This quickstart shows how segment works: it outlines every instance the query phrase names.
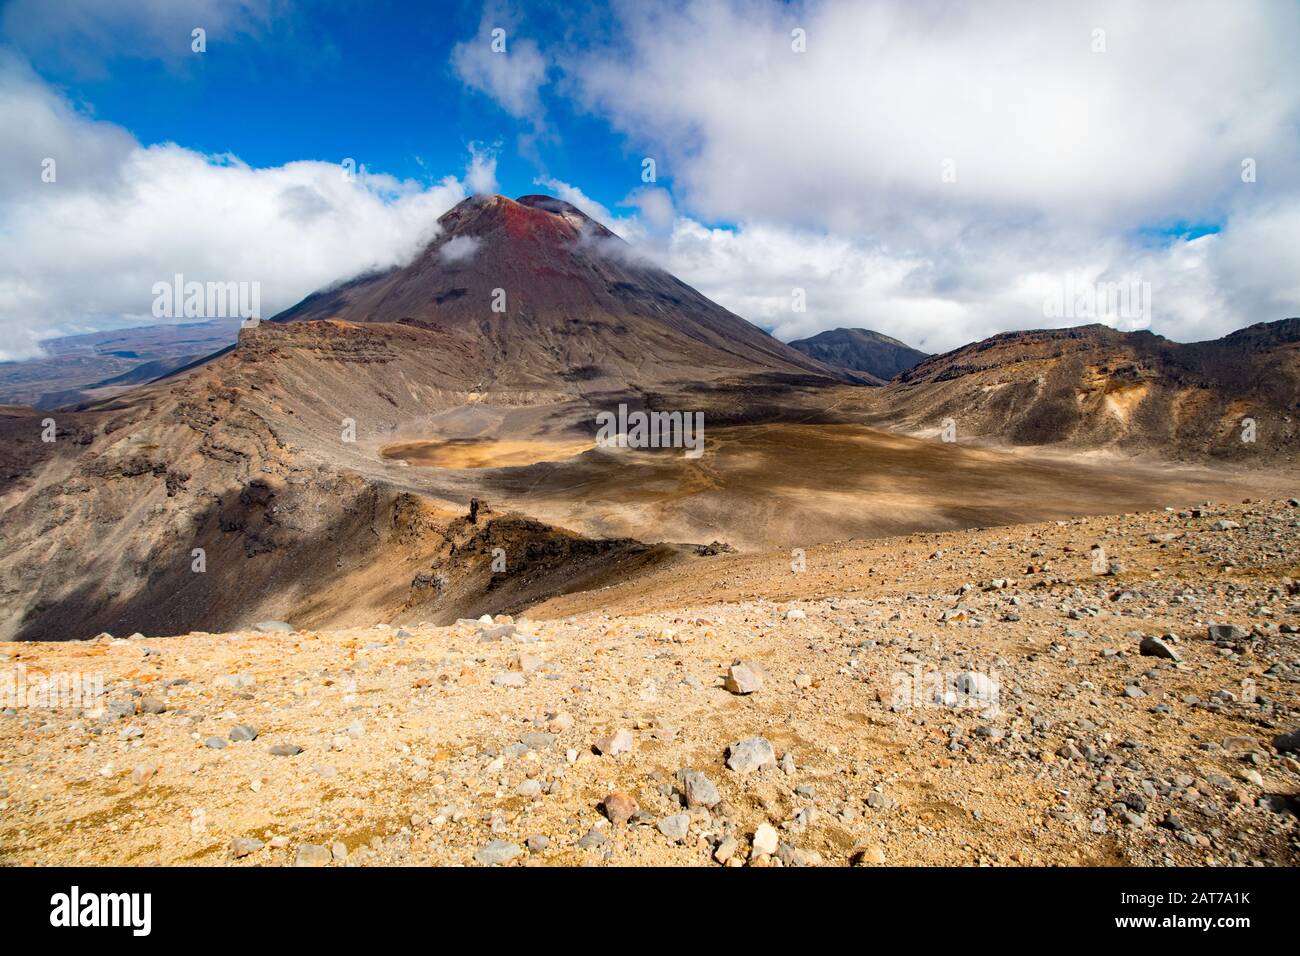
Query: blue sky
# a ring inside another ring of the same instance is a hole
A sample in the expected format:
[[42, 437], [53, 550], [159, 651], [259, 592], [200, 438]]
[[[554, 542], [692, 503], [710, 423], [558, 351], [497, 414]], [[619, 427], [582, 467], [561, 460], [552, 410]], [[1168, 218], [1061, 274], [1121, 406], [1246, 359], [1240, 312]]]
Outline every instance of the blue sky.
[[[66, 47], [38, 48], [32, 61], [40, 73], [76, 101], [91, 105], [96, 117], [125, 126], [145, 145], [170, 141], [209, 154], [232, 153], [253, 166], [275, 166], [298, 160], [338, 162], [349, 156], [373, 171], [430, 183], [463, 166], [471, 143], [496, 151], [500, 190], [513, 196], [540, 191], [533, 181], [541, 175], [580, 185], [587, 194], [611, 208], [640, 182], [640, 156], [600, 118], [573, 108], [569, 101], [543, 89], [547, 128], [539, 134], [498, 107], [488, 95], [466, 89], [451, 65], [452, 48], [477, 32], [483, 7], [475, 2], [350, 1], [305, 4], [245, 33], [232, 24], [209, 28], [206, 53], [192, 55], [190, 34], [176, 30], [156, 59], [116, 51], [111, 42], [99, 45], [98, 55], [82, 61]], [[548, 45], [566, 43], [562, 5], [531, 3], [507, 36], [507, 54], [514, 33]]]
[[[430, 239], [439, 214], [475, 191], [560, 194], [614, 229], [643, 255], [784, 341], [837, 327], [868, 327], [936, 352], [1006, 330], [1095, 321], [1191, 341], [1300, 313], [1300, 7], [1290, 0], [1087, 1], [1049, 5], [1013, 0], [964, 5], [912, 0], [643, 0], [585, 5], [501, 0], [419, 3], [387, 0], [4, 0], [0, 12], [0, 327], [0, 359], [36, 354], [46, 336], [149, 320], [152, 284], [177, 272], [212, 281], [258, 281], [268, 313], [363, 270], [400, 264]], [[1053, 314], [1062, 290], [1139, 282], [1151, 289], [1144, 314]], [[341, 178], [345, 157], [365, 166], [368, 176]], [[656, 160], [657, 182], [641, 182], [642, 158]], [[205, 52], [190, 50], [193, 27], [207, 29]], [[492, 29], [505, 29], [506, 53], [491, 50]]]

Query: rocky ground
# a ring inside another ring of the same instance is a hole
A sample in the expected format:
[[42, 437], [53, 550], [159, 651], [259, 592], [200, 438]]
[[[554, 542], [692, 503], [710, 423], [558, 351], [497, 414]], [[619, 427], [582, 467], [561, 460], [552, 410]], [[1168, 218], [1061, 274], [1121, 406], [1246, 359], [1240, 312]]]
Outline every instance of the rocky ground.
[[464, 621], [448, 628], [396, 621], [353, 630], [297, 631], [272, 621], [251, 632], [0, 645], [5, 673], [24, 667], [28, 688], [67, 672], [102, 678], [105, 694], [81, 707], [8, 706], [0, 717], [0, 861], [10, 864], [1013, 865], [1296, 865], [1300, 860], [1300, 502], [1269, 501], [824, 545], [799, 553], [721, 554], [534, 608], [529, 619]]

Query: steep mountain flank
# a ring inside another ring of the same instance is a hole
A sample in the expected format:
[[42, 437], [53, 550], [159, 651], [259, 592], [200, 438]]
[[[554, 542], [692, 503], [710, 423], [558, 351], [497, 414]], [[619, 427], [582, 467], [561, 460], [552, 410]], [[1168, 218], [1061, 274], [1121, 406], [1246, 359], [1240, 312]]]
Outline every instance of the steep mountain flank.
[[542, 196], [525, 196], [516, 201], [500, 196], [477, 196], [459, 204], [439, 219], [440, 234], [408, 265], [357, 279], [310, 297], [271, 320], [277, 322], [330, 319], [356, 323], [402, 324], [429, 330], [454, 344], [457, 372], [478, 383], [528, 387], [574, 383], [588, 390], [714, 380], [722, 376], [762, 374], [827, 379], [842, 377], [709, 300], [672, 275], [642, 259], [624, 241], [568, 203]]
[[935, 429], [951, 417], [959, 436], [991, 438], [1021, 445], [1063, 444], [1086, 448], [1113, 448], [1183, 459], [1225, 458], [1243, 462], [1294, 460], [1300, 438], [1300, 318], [1255, 325], [1214, 341], [1180, 344], [1148, 332], [1123, 333], [1098, 324], [1068, 329], [1005, 333], [923, 361], [883, 389], [876, 415], [914, 429]]

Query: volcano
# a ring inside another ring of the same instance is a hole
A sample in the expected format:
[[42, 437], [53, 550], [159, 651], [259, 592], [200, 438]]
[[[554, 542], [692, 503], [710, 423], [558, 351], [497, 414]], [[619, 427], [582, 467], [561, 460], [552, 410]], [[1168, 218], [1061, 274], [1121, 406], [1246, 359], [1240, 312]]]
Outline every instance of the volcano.
[[428, 330], [445, 338], [444, 350], [458, 354], [459, 371], [483, 388], [570, 385], [587, 392], [610, 388], [710, 381], [734, 375], [845, 380], [844, 375], [795, 350], [717, 304], [640, 255], [622, 239], [568, 202], [539, 194], [512, 199], [484, 195], [465, 199], [439, 219], [439, 234], [407, 265], [363, 276], [312, 296], [270, 320], [276, 323], [329, 320], [360, 324], [400, 324]]

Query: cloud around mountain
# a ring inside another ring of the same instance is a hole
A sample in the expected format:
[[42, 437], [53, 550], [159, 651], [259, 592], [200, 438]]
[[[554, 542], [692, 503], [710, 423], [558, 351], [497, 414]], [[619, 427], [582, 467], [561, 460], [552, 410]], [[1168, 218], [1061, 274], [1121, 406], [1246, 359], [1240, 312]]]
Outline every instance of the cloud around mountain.
[[[1121, 328], [1150, 327], [1179, 340], [1205, 339], [1300, 310], [1300, 60], [1300, 11], [1286, 3], [1047, 7], [996, 4], [965, 12], [916, 4], [717, 3], [648, 2], [564, 18], [548, 33], [537, 10], [491, 2], [464, 29], [442, 68], [476, 109], [499, 108], [519, 123], [521, 153], [582, 149], [561, 126], [566, 110], [607, 128], [629, 156], [656, 158], [660, 181], [610, 196], [539, 169], [537, 182], [609, 226], [638, 250], [726, 307], [790, 340], [835, 327], [870, 327], [936, 352], [1002, 331], [1090, 321], [1094, 316], [1050, 317], [1043, 304], [1066, 284], [1140, 282], [1150, 286], [1151, 315], [1111, 322]], [[31, 355], [39, 337], [147, 317], [152, 284], [177, 272], [213, 281], [260, 281], [269, 312], [364, 270], [392, 265], [420, 248], [437, 216], [469, 194], [497, 191], [496, 151], [466, 136], [467, 166], [421, 182], [311, 159], [265, 168], [169, 142], [147, 143], [67, 97], [10, 48], [0, 53], [0, 314], [8, 333], [0, 357]], [[122, 5], [71, 4], [59, 32], [41, 26], [30, 3], [14, 3], [5, 14], [6, 35], [41, 60], [120, 36], [135, 16]], [[234, 33], [273, 22], [271, 7], [251, 2]], [[169, 48], [150, 42], [117, 50], [120, 56], [164, 56]], [[507, 31], [507, 53], [494, 54], [488, 44], [498, 23]], [[171, 17], [220, 16], [196, 0]], [[57, 182], [40, 181], [45, 159], [57, 162]], [[790, 47], [794, 29], [806, 31], [805, 53]], [[1243, 182], [1246, 159], [1257, 175]]]
[[[678, 210], [656, 245], [664, 265], [730, 308], [791, 339], [838, 326], [869, 326], [933, 349], [950, 348], [997, 331], [1054, 324], [1044, 314], [1044, 291], [1067, 283], [1146, 282], [1152, 286], [1152, 326], [1178, 339], [1210, 338], [1244, 325], [1295, 313], [1300, 302], [1300, 114], [1300, 13], [1289, 3], [1138, 5], [1108, 2], [1044, 7], [1002, 2], [966, 9], [911, 3], [651, 3], [616, 6], [585, 44], [560, 43], [552, 72], [530, 72], [531, 96], [554, 95], [602, 118], [624, 137], [629, 154], [650, 156], [671, 183]], [[807, 312], [791, 308], [795, 286], [807, 292]], [[794, 30], [804, 33], [804, 51], [795, 50]]]
[[[55, 332], [87, 331], [94, 326], [151, 321], [152, 286], [179, 273], [201, 282], [261, 282], [263, 313], [270, 315], [317, 289], [368, 269], [388, 267], [409, 258], [432, 237], [437, 217], [470, 193], [495, 186], [491, 159], [473, 152], [463, 178], [449, 175], [430, 186], [338, 163], [303, 161], [255, 169], [234, 156], [205, 154], [173, 143], [143, 145], [126, 130], [80, 111], [40, 79], [16, 55], [0, 55], [0, 124], [7, 132], [0, 150], [0, 323], [6, 332], [0, 360], [39, 355], [38, 339]], [[42, 181], [44, 160], [53, 159], [54, 182]]]

